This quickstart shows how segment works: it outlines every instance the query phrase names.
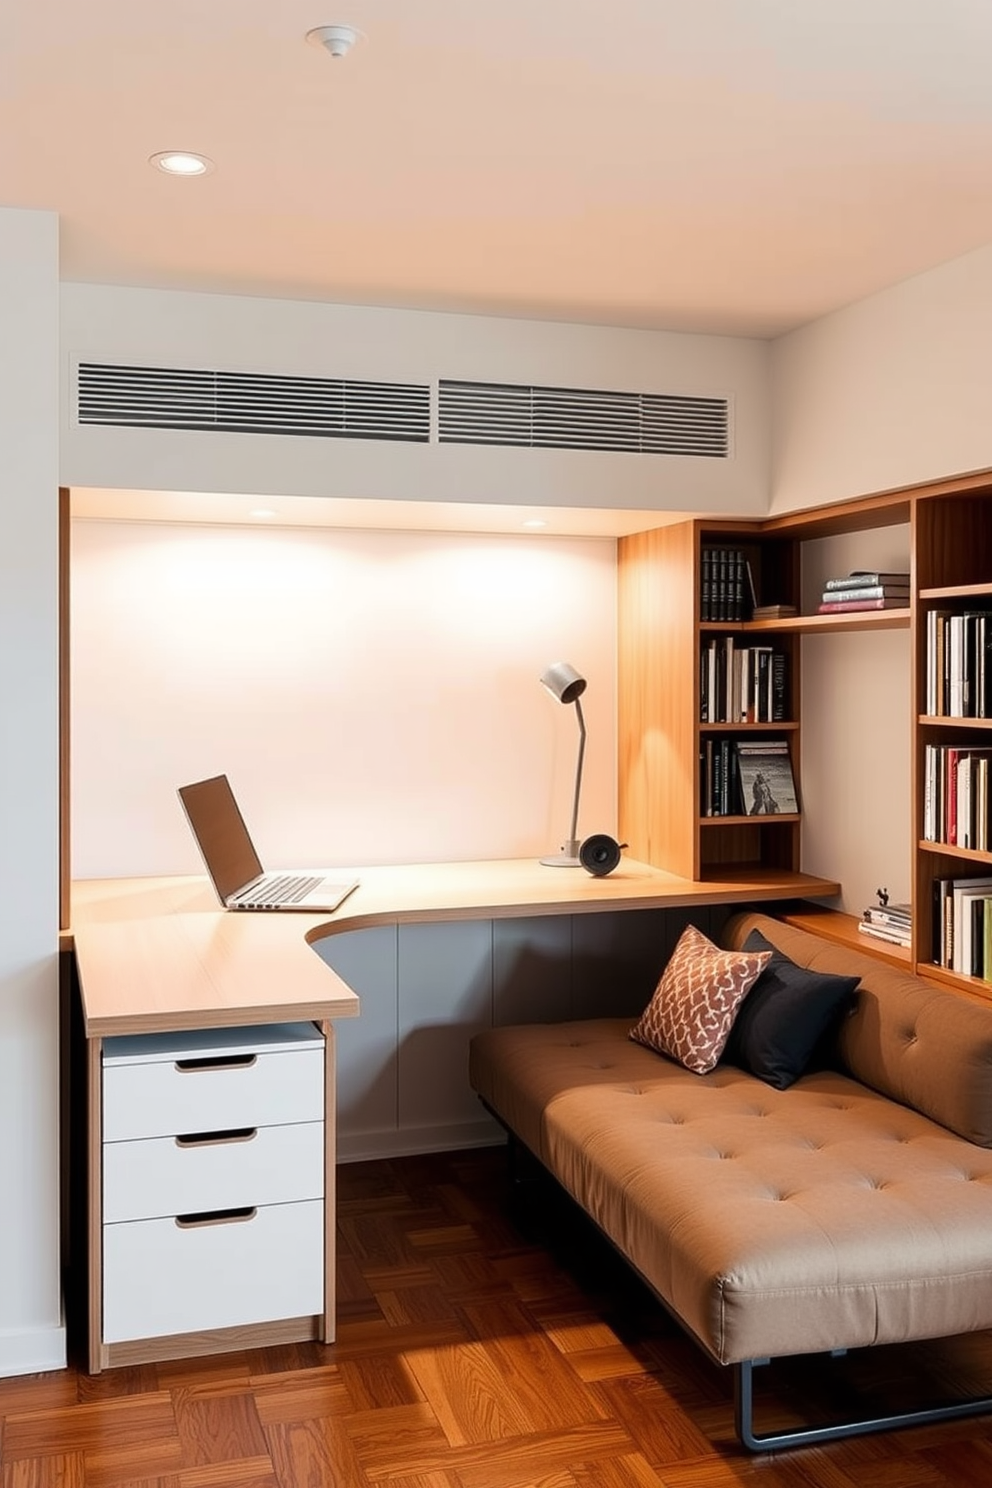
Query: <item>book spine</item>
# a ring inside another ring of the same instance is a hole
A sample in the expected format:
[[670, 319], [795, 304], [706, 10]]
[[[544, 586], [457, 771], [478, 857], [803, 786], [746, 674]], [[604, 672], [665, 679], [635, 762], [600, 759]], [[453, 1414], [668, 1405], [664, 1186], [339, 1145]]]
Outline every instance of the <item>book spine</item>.
[[734, 591], [733, 614], [732, 618], [736, 621], [742, 621], [744, 616], [744, 554], [742, 550], [735, 550], [733, 567], [734, 575]]
[[701, 556], [700, 618], [702, 622], [709, 622], [712, 618], [712, 549], [703, 547]]
[[787, 677], [786, 656], [784, 652], [774, 651], [771, 656], [771, 722], [785, 721], [787, 716], [786, 707], [786, 687]]

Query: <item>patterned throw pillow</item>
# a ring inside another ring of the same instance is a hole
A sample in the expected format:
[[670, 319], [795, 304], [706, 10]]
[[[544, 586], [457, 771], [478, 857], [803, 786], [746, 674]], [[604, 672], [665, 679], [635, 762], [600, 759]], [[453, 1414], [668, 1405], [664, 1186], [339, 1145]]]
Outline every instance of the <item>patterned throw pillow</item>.
[[688, 925], [683, 932], [647, 1008], [629, 1033], [630, 1038], [666, 1055], [695, 1073], [706, 1073], [715, 1067], [728, 1039], [741, 1002], [769, 960], [772, 952], [726, 951], [716, 946], [694, 926]]

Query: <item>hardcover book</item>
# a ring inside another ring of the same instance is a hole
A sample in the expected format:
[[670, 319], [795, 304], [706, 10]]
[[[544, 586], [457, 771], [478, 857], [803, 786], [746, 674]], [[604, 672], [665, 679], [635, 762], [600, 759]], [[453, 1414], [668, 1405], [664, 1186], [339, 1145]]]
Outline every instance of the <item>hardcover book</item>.
[[896, 598], [853, 599], [820, 602], [817, 613], [823, 614], [878, 610], [897, 608], [907, 608], [909, 596]]
[[908, 588], [910, 580], [909, 572], [862, 571], [856, 570], [845, 576], [830, 578], [825, 583], [825, 589], [830, 590], [883, 585], [897, 585]]
[[787, 743], [778, 748], [767, 743], [751, 745], [739, 742], [736, 750], [742, 814], [752, 816], [787, 814], [798, 813], [799, 807]]

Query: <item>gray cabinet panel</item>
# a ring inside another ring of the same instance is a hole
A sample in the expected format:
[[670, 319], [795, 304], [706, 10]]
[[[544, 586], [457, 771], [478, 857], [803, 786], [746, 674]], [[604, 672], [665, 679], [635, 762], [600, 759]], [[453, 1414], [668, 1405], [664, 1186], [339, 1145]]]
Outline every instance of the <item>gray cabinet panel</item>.
[[339, 1139], [370, 1131], [395, 1130], [398, 1120], [397, 1054], [398, 1020], [397, 927], [383, 926], [331, 935], [315, 945], [316, 952], [360, 996], [360, 1016], [335, 1021], [337, 1060], [337, 1122]]
[[493, 921], [493, 1020], [496, 1025], [561, 1021], [569, 1017], [572, 1003], [572, 936], [573, 918], [569, 916], [543, 916]]
[[492, 921], [472, 921], [399, 926], [399, 1121], [401, 1129], [448, 1126], [454, 1123], [479, 1122], [481, 1110], [478, 1099], [468, 1084], [468, 1041], [476, 1031], [491, 1026], [493, 982]]
[[649, 1000], [685, 922], [685, 912], [659, 909], [610, 912], [575, 916], [573, 920], [573, 1018], [637, 1016]]

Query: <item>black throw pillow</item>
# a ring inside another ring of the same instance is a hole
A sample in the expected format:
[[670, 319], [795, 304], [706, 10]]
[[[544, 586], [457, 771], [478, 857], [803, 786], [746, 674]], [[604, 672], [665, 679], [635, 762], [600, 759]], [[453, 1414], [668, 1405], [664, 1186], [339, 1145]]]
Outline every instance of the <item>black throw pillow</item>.
[[740, 1006], [724, 1054], [724, 1061], [739, 1066], [777, 1089], [786, 1089], [806, 1070], [824, 1034], [851, 1006], [860, 979], [801, 968], [756, 930], [751, 931], [744, 945], [744, 951], [772, 951], [772, 956]]

